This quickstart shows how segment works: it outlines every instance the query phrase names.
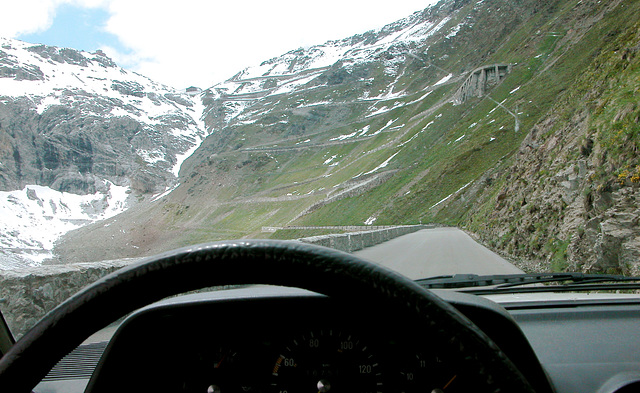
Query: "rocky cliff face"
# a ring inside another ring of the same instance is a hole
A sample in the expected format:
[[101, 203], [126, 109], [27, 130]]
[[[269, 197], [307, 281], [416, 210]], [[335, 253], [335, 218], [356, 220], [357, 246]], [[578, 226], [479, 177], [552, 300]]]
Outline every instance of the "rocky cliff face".
[[[128, 203], [162, 192], [178, 184], [178, 172], [183, 160], [197, 147], [207, 134], [201, 118], [203, 108], [200, 99], [155, 83], [144, 77], [121, 69], [102, 53], [87, 53], [69, 49], [30, 44], [14, 40], [0, 39], [0, 191], [3, 195], [2, 209], [12, 213], [2, 226], [2, 246], [13, 250], [47, 248], [32, 235], [36, 229], [44, 234], [53, 231], [44, 220], [27, 221], [27, 217], [47, 215], [54, 222], [71, 202], [64, 200], [78, 195], [92, 195], [105, 203], [81, 207], [77, 214], [58, 218], [66, 223], [73, 219], [75, 224], [95, 220], [109, 209], [113, 210], [115, 187], [123, 187], [132, 197]], [[44, 187], [58, 194], [55, 199], [47, 199], [44, 194], [49, 192], [32, 186]], [[34, 212], [23, 201], [40, 201]]]
[[20, 189], [29, 184], [48, 186], [55, 190], [81, 194], [94, 193], [104, 179], [143, 194], [161, 191], [175, 183], [179, 157], [197, 144], [206, 134], [200, 119], [202, 108], [196, 99], [121, 69], [101, 53], [89, 54], [69, 49], [27, 44], [19, 41], [2, 39], [0, 50], [0, 132], [1, 148], [0, 191]]
[[[590, 49], [593, 59], [571, 86], [559, 96], [551, 110], [530, 130], [513, 159], [488, 172], [463, 196], [476, 201], [481, 211], [467, 214], [466, 224], [489, 244], [511, 255], [533, 261], [529, 266], [533, 270], [601, 272], [640, 275], [640, 164], [638, 153], [640, 146], [640, 105], [637, 100], [640, 89], [640, 26], [634, 16], [638, 11], [637, 3], [611, 2], [591, 13], [590, 21], [576, 20], [564, 44], [567, 50], [578, 50], [580, 40], [591, 33], [594, 44]], [[600, 23], [599, 32], [610, 32], [597, 36], [591, 28]]]

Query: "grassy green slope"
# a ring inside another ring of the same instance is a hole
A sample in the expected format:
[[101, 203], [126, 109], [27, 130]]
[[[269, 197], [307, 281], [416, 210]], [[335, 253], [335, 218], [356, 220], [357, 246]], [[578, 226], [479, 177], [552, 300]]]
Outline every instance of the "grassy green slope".
[[638, 55], [640, 3], [632, 1], [601, 3], [585, 17], [568, 24], [566, 11], [560, 24], [570, 32], [556, 44], [558, 50], [548, 58], [552, 65], [540, 79], [556, 84], [562, 81], [561, 75], [574, 71], [570, 84], [564, 85], [553, 102], [552, 108], [546, 113], [518, 152], [517, 159], [512, 159], [486, 173], [484, 179], [491, 179], [492, 185], [475, 187], [475, 209], [466, 208], [462, 195], [442, 212], [441, 216], [454, 217], [457, 222], [482, 235], [487, 243], [512, 255], [536, 261], [538, 270], [598, 271], [632, 274], [637, 267], [637, 257], [633, 241], [638, 236], [637, 225], [623, 220], [634, 216], [636, 195], [640, 178], [638, 154], [640, 147], [638, 95], [640, 88], [640, 61]]
[[[452, 206], [442, 209], [439, 203], [479, 177], [489, 169], [510, 158], [518, 148], [529, 131], [551, 109], [558, 94], [570, 87], [581, 69], [591, 61], [598, 49], [587, 39], [569, 48], [561, 44], [566, 35], [566, 21], [577, 16], [569, 14], [577, 2], [562, 2], [562, 6], [550, 4], [534, 13], [498, 42], [492, 53], [484, 58], [484, 64], [507, 63], [516, 64], [511, 74], [485, 97], [471, 100], [459, 106], [448, 104], [425, 118], [407, 134], [416, 136], [395, 158], [393, 166], [399, 170], [387, 184], [360, 196], [338, 202], [300, 220], [307, 224], [329, 224], [362, 222], [373, 215], [378, 218], [377, 224], [436, 222], [459, 225], [469, 207]], [[519, 114], [520, 130], [515, 132], [515, 118], [495, 102]], [[453, 68], [460, 63], [454, 63], [446, 66]], [[425, 131], [421, 132], [426, 124], [430, 124]]]

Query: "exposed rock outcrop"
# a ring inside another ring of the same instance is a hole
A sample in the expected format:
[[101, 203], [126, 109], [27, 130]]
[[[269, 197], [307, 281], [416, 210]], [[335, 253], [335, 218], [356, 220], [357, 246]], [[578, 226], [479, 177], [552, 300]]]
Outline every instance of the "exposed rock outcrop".
[[640, 275], [640, 164], [638, 153], [640, 146], [640, 103], [628, 97], [636, 97], [640, 87], [638, 76], [640, 72], [640, 35], [637, 23], [609, 40], [589, 69], [585, 69], [572, 88], [560, 97], [551, 112], [530, 131], [512, 161], [488, 172], [472, 187], [486, 217], [474, 212], [467, 216], [466, 224], [492, 247], [518, 257], [538, 261], [537, 270], [559, 270]]
[[30, 44], [14, 40], [2, 39], [0, 50], [0, 174], [0, 191], [20, 190], [26, 185], [48, 186], [57, 191], [85, 194], [96, 193], [96, 187], [106, 180], [121, 186], [128, 186], [138, 193], [162, 192], [176, 182], [175, 168], [179, 157], [205, 137], [204, 125], [198, 123], [201, 109], [198, 100], [120, 68], [101, 52], [91, 54], [70, 49]]

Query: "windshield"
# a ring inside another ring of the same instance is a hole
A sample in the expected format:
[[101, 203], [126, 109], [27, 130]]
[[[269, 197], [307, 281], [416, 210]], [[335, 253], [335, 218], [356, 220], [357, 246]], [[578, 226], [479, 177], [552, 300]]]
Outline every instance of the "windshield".
[[0, 17], [0, 294], [2, 311], [11, 329], [20, 335], [48, 311], [82, 287], [141, 258], [190, 245], [232, 239], [293, 239], [343, 250], [402, 273], [412, 279], [473, 274], [481, 276], [566, 272], [640, 276], [640, 236], [638, 208], [640, 177], [639, 35], [640, 5], [637, 1], [519, 0], [436, 0], [383, 5], [366, 2], [327, 2], [309, 9], [294, 2], [244, 2], [233, 5], [186, 3], [179, 8], [165, 4], [108, 0], [93, 2], [52, 1], [37, 11], [21, 3]]

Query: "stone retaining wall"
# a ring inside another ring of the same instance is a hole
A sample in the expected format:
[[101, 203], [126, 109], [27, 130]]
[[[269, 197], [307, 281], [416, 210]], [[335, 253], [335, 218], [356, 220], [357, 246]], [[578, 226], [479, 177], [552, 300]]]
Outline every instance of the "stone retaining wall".
[[42, 316], [85, 286], [118, 269], [130, 264], [133, 260], [125, 260], [121, 261], [107, 261], [92, 263], [84, 263], [61, 265], [43, 265], [39, 267], [0, 271], [0, 307], [11, 330], [17, 338], [21, 336], [39, 320]]
[[[109, 261], [60, 265], [45, 265], [26, 269], [0, 271], [0, 307], [8, 324], [15, 336], [20, 337], [46, 313], [87, 285], [112, 272], [136, 261], [130, 260]], [[319, 236], [304, 238], [299, 240], [308, 243], [320, 245], [350, 252], [378, 244], [399, 236], [425, 228], [425, 226], [402, 226], [364, 232]]]
[[428, 228], [430, 226], [422, 225], [414, 225], [410, 226], [399, 226], [391, 228], [342, 234], [324, 235], [298, 239], [303, 242], [332, 248], [347, 252], [351, 252], [356, 251], [385, 242], [394, 238], [408, 234], [419, 230]]

